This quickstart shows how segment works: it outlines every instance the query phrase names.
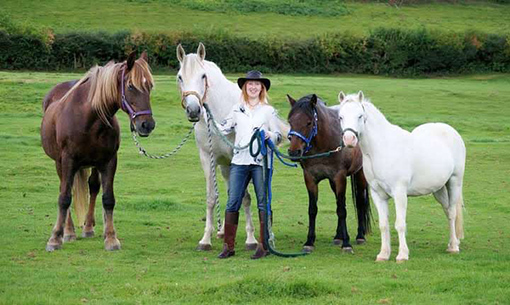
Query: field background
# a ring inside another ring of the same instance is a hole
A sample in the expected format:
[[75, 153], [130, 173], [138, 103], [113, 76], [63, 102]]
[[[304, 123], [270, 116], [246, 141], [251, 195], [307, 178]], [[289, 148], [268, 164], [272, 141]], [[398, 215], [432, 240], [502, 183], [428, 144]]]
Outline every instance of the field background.
[[[213, 240], [213, 252], [198, 252], [194, 249], [203, 232], [205, 208], [205, 184], [194, 142], [187, 144], [179, 154], [168, 160], [151, 160], [139, 155], [130, 137], [127, 116], [120, 112], [118, 116], [123, 130], [115, 188], [117, 201], [115, 223], [122, 246], [122, 251], [107, 252], [103, 249], [101, 208], [97, 209], [96, 237], [65, 244], [60, 252], [46, 253], [44, 248], [56, 218], [58, 190], [58, 180], [53, 163], [42, 151], [39, 135], [42, 97], [58, 82], [81, 77], [82, 73], [0, 72], [0, 195], [3, 205], [0, 232], [0, 304], [136, 304], [199, 303], [364, 304], [508, 304], [510, 275], [510, 209], [508, 203], [510, 167], [510, 76], [497, 74], [463, 76], [452, 78], [400, 79], [355, 75], [272, 75], [271, 102], [285, 119], [290, 107], [283, 97], [289, 92], [295, 98], [314, 92], [333, 105], [339, 90], [354, 92], [361, 89], [387, 116], [390, 121], [409, 130], [427, 121], [441, 121], [455, 126], [467, 144], [467, 165], [464, 190], [466, 239], [462, 242], [460, 255], [449, 255], [445, 251], [448, 240], [447, 222], [441, 207], [431, 196], [409, 199], [407, 242], [410, 248], [410, 262], [397, 265], [394, 260], [398, 246], [396, 232], [392, 230], [392, 256], [390, 262], [378, 264], [373, 261], [381, 246], [375, 207], [373, 229], [366, 245], [355, 246], [353, 255], [343, 254], [332, 242], [336, 225], [335, 203], [326, 181], [320, 185], [316, 251], [307, 257], [284, 259], [273, 256], [253, 262], [242, 248], [245, 237], [243, 216], [239, 229], [237, 255], [229, 260], [216, 260], [222, 241]], [[198, 30], [232, 30], [225, 21], [234, 17], [244, 21], [233, 28], [241, 35], [263, 35], [263, 27], [252, 26], [256, 19], [267, 22], [271, 35], [300, 36], [332, 30], [331, 22], [344, 18], [354, 18], [354, 12], [341, 17], [277, 15], [273, 13], [212, 12], [194, 11], [192, 17], [182, 18], [189, 8], [170, 3], [153, 1], [105, 1], [91, 9], [76, 1], [60, 2], [2, 1], [2, 9], [18, 22], [52, 27], [56, 32], [80, 29], [101, 29], [114, 31], [122, 28], [162, 31], [180, 24], [193, 25]], [[487, 3], [414, 5], [397, 8], [379, 3], [363, 4], [347, 3], [355, 12], [380, 10], [390, 16], [417, 10], [416, 16], [436, 16], [437, 11], [449, 11], [450, 21], [431, 19], [406, 23], [392, 16], [388, 23], [465, 30], [471, 26], [493, 32], [508, 31], [508, 5]], [[307, 238], [307, 196], [300, 170], [277, 165], [273, 188], [277, 248], [282, 251], [298, 251]], [[141, 140], [152, 153], [171, 151], [190, 127], [180, 106], [174, 70], [155, 75], [156, 87], [151, 98], [157, 126], [151, 137]], [[121, 20], [143, 9], [153, 14], [136, 20], [136, 26]], [[353, 238], [355, 230], [354, 208], [348, 198], [349, 229]], [[370, 30], [353, 25], [363, 22], [365, 14], [360, 14], [345, 29], [356, 31]], [[220, 182], [221, 206], [226, 206], [225, 186]], [[50, 13], [50, 4], [56, 4], [57, 9]], [[240, 75], [226, 75], [233, 81]], [[310, 22], [301, 29], [296, 24]], [[331, 26], [320, 27], [327, 20]], [[477, 18], [481, 12], [490, 12]]]

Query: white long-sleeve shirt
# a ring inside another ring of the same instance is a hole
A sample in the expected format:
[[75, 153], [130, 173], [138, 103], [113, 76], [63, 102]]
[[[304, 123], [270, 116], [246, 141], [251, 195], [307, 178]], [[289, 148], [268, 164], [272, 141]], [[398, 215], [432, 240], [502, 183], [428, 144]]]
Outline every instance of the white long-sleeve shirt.
[[[276, 110], [270, 105], [260, 103], [252, 109], [241, 102], [233, 106], [229, 114], [218, 126], [221, 132], [225, 135], [235, 131], [235, 146], [244, 146], [249, 143], [255, 130], [260, 129], [266, 131], [270, 131], [271, 139], [275, 144], [279, 144], [282, 138], [278, 123], [278, 118]], [[263, 158], [260, 154], [255, 158], [250, 155], [249, 148], [241, 150], [234, 150], [234, 155], [231, 163], [238, 165], [263, 165]], [[259, 148], [255, 142], [254, 152]], [[270, 163], [268, 167], [272, 166]]]

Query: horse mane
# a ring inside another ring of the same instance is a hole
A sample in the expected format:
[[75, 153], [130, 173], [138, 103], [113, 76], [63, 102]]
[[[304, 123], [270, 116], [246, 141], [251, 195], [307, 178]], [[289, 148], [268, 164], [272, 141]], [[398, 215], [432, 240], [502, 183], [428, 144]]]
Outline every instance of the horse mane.
[[[67, 101], [70, 95], [74, 93], [84, 83], [89, 82], [90, 86], [87, 98], [87, 101], [98, 114], [101, 120], [111, 127], [107, 118], [111, 106], [116, 104], [120, 107], [121, 95], [118, 84], [118, 74], [125, 65], [124, 63], [115, 63], [111, 61], [104, 66], [93, 66], [61, 99], [62, 102]], [[154, 85], [154, 81], [148, 63], [142, 59], [137, 59], [130, 71], [126, 74], [127, 80], [125, 84], [125, 88], [132, 86], [138, 90], [144, 92], [150, 91]]]
[[[293, 114], [299, 110], [304, 112], [309, 116], [313, 118], [314, 114], [314, 108], [311, 104], [310, 101], [313, 94], [310, 94], [303, 97], [297, 101], [291, 109], [288, 115], [289, 119]], [[317, 105], [326, 106], [325, 102], [324, 102], [319, 98], [317, 98]]]

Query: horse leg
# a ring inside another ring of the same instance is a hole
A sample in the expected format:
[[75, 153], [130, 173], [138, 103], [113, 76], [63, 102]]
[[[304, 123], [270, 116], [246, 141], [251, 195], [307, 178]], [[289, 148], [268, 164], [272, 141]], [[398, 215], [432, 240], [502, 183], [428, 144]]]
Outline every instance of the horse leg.
[[368, 192], [369, 186], [367, 182], [362, 169], [358, 171], [358, 172], [351, 176], [351, 181], [353, 196], [355, 203], [357, 211], [358, 229], [356, 240], [356, 244], [364, 244], [366, 241], [365, 234], [370, 232], [370, 221], [371, 216], [370, 209], [370, 204]]
[[338, 221], [336, 235], [334, 240], [336, 244], [341, 240], [342, 242], [342, 250], [347, 253], [353, 253], [352, 245], [350, 243], [350, 238], [348, 234], [346, 218], [347, 218], [346, 203], [345, 197], [346, 185], [347, 181], [345, 172], [341, 172], [335, 177], [334, 181], [329, 180], [331, 187], [334, 193], [335, 191], [337, 209], [336, 210]]
[[104, 230], [104, 240], [105, 250], [110, 251], [116, 250], [120, 250], [121, 246], [120, 242], [117, 238], [113, 220], [113, 215], [115, 204], [115, 200], [113, 186], [114, 178], [116, 170], [117, 162], [117, 156], [114, 156], [107, 164], [104, 168], [99, 168], [101, 175], [101, 179], [103, 190], [102, 200], [103, 206]]
[[71, 194], [72, 186], [76, 169], [71, 158], [64, 155], [56, 163], [57, 170], [60, 180], [60, 192], [58, 200], [58, 204], [59, 210], [56, 223], [53, 229], [52, 234], [46, 245], [46, 251], [51, 252], [62, 248], [62, 239], [64, 231], [64, 224], [66, 220], [69, 207], [72, 200]]
[[405, 187], [401, 187], [395, 191], [394, 199], [396, 211], [396, 215], [395, 228], [397, 230], [399, 239], [399, 251], [395, 261], [399, 262], [403, 262], [409, 260], [409, 250], [406, 241], [406, 221], [407, 199], [407, 191]]
[[379, 219], [379, 226], [381, 234], [381, 249], [379, 253], [376, 258], [376, 261], [388, 261], [391, 253], [390, 235], [388, 215], [388, 196], [381, 196], [377, 191], [372, 188], [370, 188], [372, 198], [376, 207], [378, 213]]
[[100, 182], [98, 170], [94, 167], [91, 172], [91, 175], [88, 180], [90, 196], [89, 208], [86, 216], [84, 228], [82, 232], [82, 237], [87, 238], [94, 236], [95, 216], [94, 216], [96, 200], [100, 187]]
[[246, 188], [245, 194], [243, 198], [242, 204], [243, 206], [246, 218], [246, 231], [247, 237], [245, 243], [245, 249], [250, 251], [256, 249], [258, 244], [257, 240], [254, 235], [255, 233], [254, 227], [252, 219], [251, 206], [251, 197], [247, 189]]
[[460, 238], [463, 237], [462, 210], [462, 180], [454, 176], [447, 182], [449, 205], [447, 211], [447, 217], [449, 222], [450, 232], [450, 237], [448, 245], [447, 252], [454, 253], [459, 253]]
[[64, 230], [64, 242], [71, 242], [76, 240], [76, 235], [73, 221], [71, 215], [71, 209], [68, 209], [67, 214]]
[[206, 180], [206, 191], [207, 195], [206, 204], [206, 222], [203, 236], [198, 245], [196, 249], [200, 251], [207, 251], [212, 250], [211, 237], [214, 229], [213, 220], [214, 214], [213, 214], [218, 194], [215, 194], [213, 177], [211, 170], [211, 161], [210, 156], [208, 151], [199, 150], [201, 163], [204, 173]]
[[306, 185], [309, 197], [309, 206], [308, 210], [309, 220], [309, 226], [307, 240], [303, 247], [303, 252], [312, 252], [314, 249], [314, 245], [316, 237], [315, 228], [316, 218], [318, 210], [317, 206], [318, 194], [318, 186], [313, 177], [309, 174], [305, 172], [304, 176], [305, 180], [305, 185]]

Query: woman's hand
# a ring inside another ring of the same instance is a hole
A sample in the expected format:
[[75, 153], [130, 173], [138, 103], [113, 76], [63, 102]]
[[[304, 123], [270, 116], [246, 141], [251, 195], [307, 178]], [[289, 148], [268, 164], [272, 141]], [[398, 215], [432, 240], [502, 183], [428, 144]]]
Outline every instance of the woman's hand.
[[265, 139], [268, 140], [266, 139], [271, 139], [273, 134], [273, 133], [269, 131], [265, 131]]

